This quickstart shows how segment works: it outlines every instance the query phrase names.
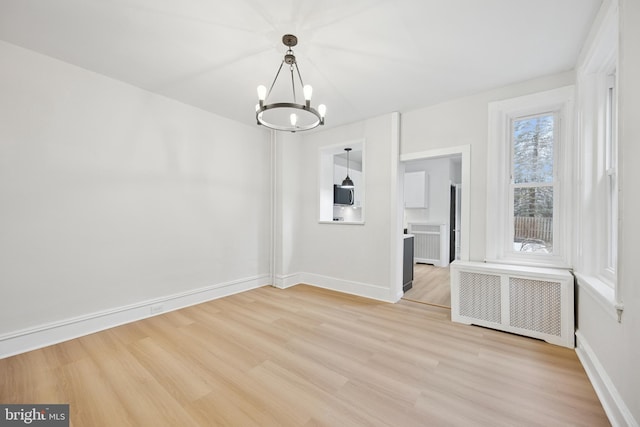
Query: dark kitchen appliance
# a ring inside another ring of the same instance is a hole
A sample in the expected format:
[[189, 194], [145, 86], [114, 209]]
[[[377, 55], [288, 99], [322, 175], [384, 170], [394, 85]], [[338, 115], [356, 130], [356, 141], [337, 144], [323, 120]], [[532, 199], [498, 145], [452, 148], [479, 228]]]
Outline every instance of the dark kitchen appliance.
[[343, 188], [340, 186], [334, 184], [334, 205], [354, 205], [354, 188]]

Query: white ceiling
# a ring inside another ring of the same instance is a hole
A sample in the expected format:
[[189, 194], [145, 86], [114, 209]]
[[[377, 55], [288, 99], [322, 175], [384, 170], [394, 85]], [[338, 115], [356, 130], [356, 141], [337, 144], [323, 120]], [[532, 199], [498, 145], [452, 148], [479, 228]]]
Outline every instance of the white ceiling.
[[405, 111], [508, 84], [572, 69], [583, 41], [602, 0], [231, 0], [0, 0], [0, 39], [248, 124], [255, 123], [256, 88], [258, 84], [270, 85], [286, 49], [281, 42], [282, 34], [293, 33], [299, 37], [298, 46], [294, 49], [304, 81], [314, 87], [314, 104], [327, 104], [327, 126], [335, 126], [394, 111]]

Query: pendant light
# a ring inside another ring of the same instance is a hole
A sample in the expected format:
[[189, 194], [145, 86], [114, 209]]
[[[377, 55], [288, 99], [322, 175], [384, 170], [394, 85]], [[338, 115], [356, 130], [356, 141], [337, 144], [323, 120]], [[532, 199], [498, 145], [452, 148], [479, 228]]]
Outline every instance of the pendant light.
[[347, 153], [347, 174], [346, 178], [342, 181], [341, 187], [344, 188], [354, 188], [354, 184], [352, 180], [349, 176], [349, 169], [350, 171], [349, 164], [349, 152], [353, 149], [351, 148], [346, 148], [344, 149]]

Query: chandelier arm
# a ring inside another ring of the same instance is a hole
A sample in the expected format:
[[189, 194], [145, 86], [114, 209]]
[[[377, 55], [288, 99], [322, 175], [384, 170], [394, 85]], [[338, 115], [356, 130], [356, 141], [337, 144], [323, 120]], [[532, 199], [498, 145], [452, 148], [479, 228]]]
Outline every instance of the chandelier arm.
[[280, 72], [285, 62], [284, 60], [283, 60], [280, 65], [280, 67], [279, 67], [275, 77], [270, 87], [266, 97], [265, 98], [265, 103], [266, 101], [266, 100], [269, 96], [276, 82]]
[[293, 70], [293, 65], [290, 69], [291, 77], [292, 88], [293, 96], [294, 103], [297, 103], [295, 87], [294, 75]]
[[301, 85], [304, 89], [304, 85], [299, 68], [297, 65], [297, 62], [294, 64], [300, 81], [301, 83]]

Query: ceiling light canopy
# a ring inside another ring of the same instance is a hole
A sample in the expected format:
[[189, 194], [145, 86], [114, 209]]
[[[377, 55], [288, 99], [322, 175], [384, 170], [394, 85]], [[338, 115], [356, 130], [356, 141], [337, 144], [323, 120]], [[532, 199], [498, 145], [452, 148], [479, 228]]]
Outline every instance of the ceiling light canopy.
[[[319, 125], [323, 125], [327, 106], [320, 104], [317, 109], [311, 106], [311, 99], [313, 90], [310, 85], [304, 85], [292, 47], [297, 45], [297, 37], [287, 33], [282, 39], [283, 44], [288, 48], [268, 92], [266, 86], [260, 85], [257, 89], [259, 102], [256, 106], [256, 117], [258, 125], [263, 125], [274, 130], [294, 132], [313, 129]], [[291, 79], [292, 102], [277, 102], [269, 104], [267, 101], [277, 81], [281, 71], [286, 63], [289, 67]], [[305, 100], [303, 104], [297, 102], [296, 87], [301, 88]]]

